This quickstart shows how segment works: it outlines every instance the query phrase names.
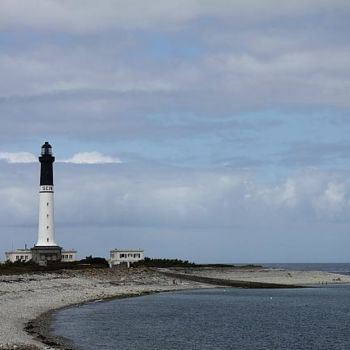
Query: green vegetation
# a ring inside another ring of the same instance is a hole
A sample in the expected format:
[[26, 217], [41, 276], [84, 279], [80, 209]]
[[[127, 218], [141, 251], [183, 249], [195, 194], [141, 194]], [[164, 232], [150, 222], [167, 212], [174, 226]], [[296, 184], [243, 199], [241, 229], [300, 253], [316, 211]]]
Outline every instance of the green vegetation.
[[252, 264], [249, 264], [245, 265], [239, 265], [234, 267], [241, 268], [249, 268], [247, 269], [252, 268], [261, 268], [264, 266], [260, 265]]
[[[32, 261], [25, 262], [23, 261], [17, 261], [13, 263], [8, 261], [3, 264], [0, 264], [0, 275], [9, 274], [17, 274], [33, 272], [45, 272], [63, 270], [63, 269], [76, 270], [90, 268], [109, 268], [109, 263], [105, 258], [99, 257], [94, 257], [90, 255], [79, 261], [71, 262], [54, 262], [50, 263], [46, 266], [40, 266]], [[172, 267], [195, 268], [233, 268], [242, 269], [246, 268], [249, 269], [260, 268], [263, 266], [251, 264], [244, 265], [222, 264], [196, 264], [187, 260], [159, 258], [152, 258], [146, 257], [144, 260], [133, 263], [131, 267], [151, 267], [168, 268]]]
[[220, 268], [228, 268], [243, 269], [247, 269], [262, 268], [262, 266], [261, 265], [249, 264], [243, 265], [225, 264], [198, 264], [195, 266], [199, 267], [203, 267]]
[[145, 259], [132, 264], [133, 267], [140, 267], [138, 266], [147, 267], [157, 267], [162, 268], [175, 267], [188, 267], [207, 268], [205, 267], [212, 268], [235, 268], [240, 269], [260, 268], [263, 266], [259, 265], [250, 264], [244, 265], [222, 264], [197, 264], [193, 262], [189, 262], [188, 260], [175, 259], [157, 258], [153, 258], [145, 257]]
[[146, 267], [192, 267], [196, 266], [196, 264], [192, 262], [190, 262], [186, 260], [185, 261], [178, 259], [157, 259], [146, 257], [144, 258], [146, 259], [133, 263], [132, 266], [135, 267], [141, 266]]
[[89, 256], [88, 256], [84, 259], [81, 260], [77, 262], [78, 264], [79, 265], [84, 264], [88, 264], [95, 267], [109, 267], [109, 263], [108, 262], [105, 258], [99, 257], [92, 257], [91, 255]]
[[109, 266], [108, 262], [105, 258], [89, 256], [79, 261], [71, 262], [50, 262], [45, 266], [40, 266], [32, 261], [31, 260], [27, 262], [21, 261], [12, 262], [8, 261], [3, 264], [0, 264], [0, 275], [9, 274], [18, 274], [32, 272], [45, 272], [56, 271], [64, 269], [72, 269], [97, 268], [108, 268]]

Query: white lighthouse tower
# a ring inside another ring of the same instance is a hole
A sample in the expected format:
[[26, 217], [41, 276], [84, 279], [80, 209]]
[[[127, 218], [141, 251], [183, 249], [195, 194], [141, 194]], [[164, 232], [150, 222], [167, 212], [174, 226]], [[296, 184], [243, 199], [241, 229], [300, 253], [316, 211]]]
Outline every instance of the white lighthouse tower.
[[40, 181], [40, 189], [39, 196], [40, 200], [39, 209], [39, 214], [38, 237], [37, 243], [31, 250], [33, 255], [32, 259], [39, 264], [45, 264], [49, 261], [60, 261], [61, 259], [62, 248], [58, 246], [55, 240], [54, 219], [54, 196], [53, 173], [53, 164], [55, 160], [52, 154], [52, 146], [47, 142], [41, 147], [41, 156], [38, 158], [41, 164]]

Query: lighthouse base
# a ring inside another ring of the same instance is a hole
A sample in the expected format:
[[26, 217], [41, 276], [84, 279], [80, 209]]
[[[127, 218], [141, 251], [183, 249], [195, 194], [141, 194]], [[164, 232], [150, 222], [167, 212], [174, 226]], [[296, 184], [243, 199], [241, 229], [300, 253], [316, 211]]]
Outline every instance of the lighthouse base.
[[32, 256], [32, 261], [40, 265], [45, 266], [49, 263], [58, 262], [60, 262], [62, 258], [62, 248], [58, 246], [35, 246], [31, 248]]

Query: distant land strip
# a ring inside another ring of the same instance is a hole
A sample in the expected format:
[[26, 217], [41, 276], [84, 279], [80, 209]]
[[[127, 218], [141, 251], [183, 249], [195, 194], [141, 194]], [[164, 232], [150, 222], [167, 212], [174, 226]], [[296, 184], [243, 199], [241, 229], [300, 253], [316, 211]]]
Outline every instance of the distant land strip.
[[261, 288], [268, 289], [296, 288], [307, 288], [304, 286], [292, 284], [284, 284], [272, 283], [249, 281], [243, 281], [222, 279], [207, 277], [191, 275], [171, 272], [163, 271], [157, 269], [157, 271], [169, 277], [185, 280], [188, 280], [207, 284], [211, 284], [219, 286], [223, 286], [240, 288], [255, 289]]

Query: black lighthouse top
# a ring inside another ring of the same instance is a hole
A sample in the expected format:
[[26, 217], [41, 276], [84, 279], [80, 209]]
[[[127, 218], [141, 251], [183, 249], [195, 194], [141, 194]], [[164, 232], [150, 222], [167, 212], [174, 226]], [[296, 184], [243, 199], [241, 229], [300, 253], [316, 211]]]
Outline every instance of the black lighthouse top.
[[55, 161], [55, 157], [52, 156], [52, 149], [51, 145], [47, 142], [45, 142], [41, 149], [41, 155], [39, 158], [39, 160], [41, 164], [40, 185], [40, 186], [47, 185], [53, 185], [53, 162]]

